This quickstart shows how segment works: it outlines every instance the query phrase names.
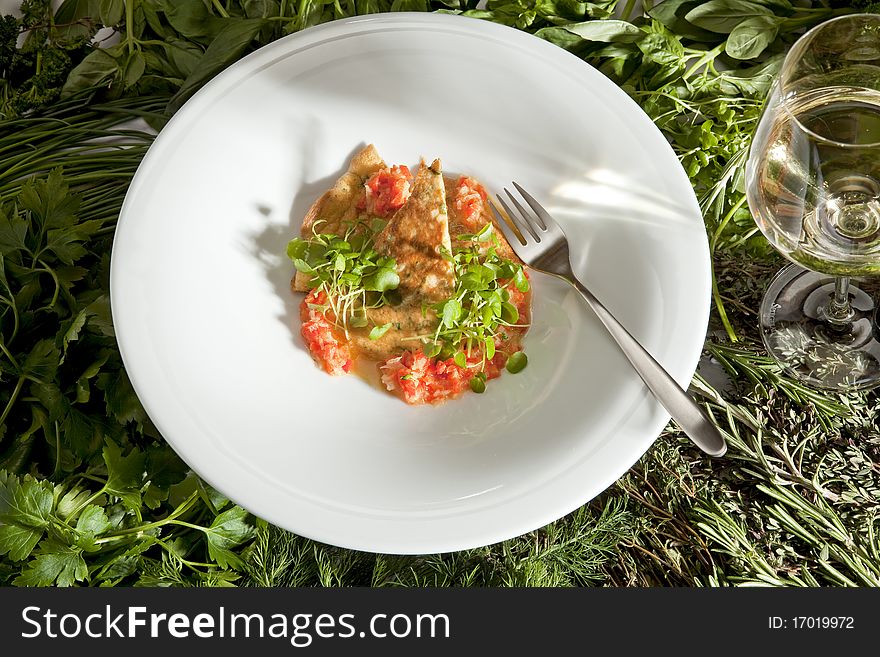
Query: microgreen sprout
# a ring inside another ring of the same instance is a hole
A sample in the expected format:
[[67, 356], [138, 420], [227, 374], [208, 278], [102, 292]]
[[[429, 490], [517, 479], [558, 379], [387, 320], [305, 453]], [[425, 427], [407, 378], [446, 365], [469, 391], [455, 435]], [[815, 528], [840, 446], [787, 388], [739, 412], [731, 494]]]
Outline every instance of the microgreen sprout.
[[[372, 235], [376, 232], [360, 222], [349, 227], [343, 236], [318, 233], [316, 229], [321, 222], [316, 222], [312, 229], [314, 235], [307, 240], [296, 238], [288, 242], [287, 253], [298, 271], [311, 276], [310, 286], [326, 293], [327, 306], [311, 306], [331, 313], [327, 316], [347, 333], [349, 328], [362, 328], [368, 325], [367, 311], [396, 301], [394, 293], [399, 283], [395, 260], [374, 251]], [[370, 339], [379, 339], [390, 328], [389, 324], [371, 329]]]
[[[458, 367], [466, 367], [476, 353], [481, 358], [478, 367], [480, 373], [485, 371], [486, 364], [505, 343], [509, 336], [508, 329], [527, 327], [520, 320], [520, 315], [516, 305], [511, 302], [511, 288], [523, 293], [529, 291], [529, 282], [520, 264], [499, 254], [500, 242], [492, 224], [487, 224], [478, 233], [460, 235], [450, 256], [455, 270], [456, 284], [453, 297], [430, 306], [439, 319], [437, 328], [430, 340], [425, 341], [424, 352], [427, 357], [453, 358]], [[485, 386], [485, 380], [472, 384], [472, 388]]]

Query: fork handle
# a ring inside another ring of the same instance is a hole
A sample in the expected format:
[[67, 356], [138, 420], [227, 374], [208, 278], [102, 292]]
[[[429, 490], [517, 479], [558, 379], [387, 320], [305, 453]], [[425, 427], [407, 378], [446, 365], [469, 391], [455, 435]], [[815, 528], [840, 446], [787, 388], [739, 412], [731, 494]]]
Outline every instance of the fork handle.
[[722, 435], [692, 398], [678, 384], [672, 377], [595, 296], [573, 276], [572, 282], [610, 333], [643, 381], [693, 443], [710, 456], [719, 457], [726, 453], [727, 445]]

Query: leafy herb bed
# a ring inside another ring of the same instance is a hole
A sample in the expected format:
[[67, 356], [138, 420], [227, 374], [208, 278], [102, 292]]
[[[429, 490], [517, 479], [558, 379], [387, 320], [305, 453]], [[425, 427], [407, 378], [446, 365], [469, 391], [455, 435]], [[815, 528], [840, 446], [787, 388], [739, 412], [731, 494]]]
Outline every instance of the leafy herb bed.
[[[880, 435], [876, 392], [829, 397], [788, 381], [764, 355], [753, 331], [761, 291], [781, 262], [754, 227], [742, 194], [742, 166], [761, 103], [785, 50], [803, 29], [844, 11], [880, 9], [869, 1], [793, 4], [785, 0], [667, 0], [636, 19], [635, 3], [492, 0], [480, 11], [473, 0], [374, 0], [328, 3], [311, 0], [66, 0], [53, 16], [47, 0], [27, 0], [21, 20], [4, 17], [0, 25], [0, 478], [0, 584], [283, 585], [704, 585], [756, 583], [779, 585], [880, 585], [880, 545], [876, 523], [880, 506]], [[556, 523], [500, 545], [440, 556], [396, 557], [358, 553], [316, 544], [253, 518], [192, 476], [151, 426], [122, 370], [108, 309], [107, 274], [114, 223], [128, 184], [152, 136], [119, 127], [126, 118], [143, 117], [155, 128], [206, 80], [246, 52], [290, 32], [342, 16], [386, 10], [430, 10], [460, 13], [528, 30], [580, 56], [616, 82], [640, 104], [670, 140], [700, 197], [713, 254], [714, 310], [704, 365], [726, 370], [732, 384], [719, 391], [698, 374], [692, 385], [732, 444], [725, 460], [707, 460], [671, 428], [636, 466], [600, 498]], [[116, 29], [118, 42], [98, 51], [87, 44], [103, 25]], [[94, 139], [108, 137], [121, 146], [96, 145]], [[20, 46], [15, 43], [22, 28], [30, 33]]]

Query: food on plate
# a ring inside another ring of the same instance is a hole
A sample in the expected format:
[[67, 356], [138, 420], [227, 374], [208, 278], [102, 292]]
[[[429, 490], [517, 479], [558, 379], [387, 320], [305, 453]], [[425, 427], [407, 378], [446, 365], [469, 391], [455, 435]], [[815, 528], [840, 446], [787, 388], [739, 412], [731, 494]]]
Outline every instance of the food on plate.
[[430, 166], [421, 165], [416, 175], [408, 198], [389, 218], [387, 224], [373, 237], [376, 250], [393, 256], [400, 279], [399, 288], [402, 297], [414, 301], [439, 301], [449, 298], [453, 293], [455, 280], [452, 262], [450, 258], [451, 245], [444, 183], [439, 160], [435, 160]]
[[530, 325], [531, 293], [527, 274], [495, 223], [483, 186], [474, 177], [444, 175], [440, 160], [422, 161], [414, 173], [405, 165], [387, 166], [372, 144], [353, 156], [346, 172], [308, 209], [299, 237], [289, 241], [287, 252], [297, 270], [290, 284], [294, 292], [306, 293], [301, 305], [301, 334], [315, 362], [330, 375], [376, 371], [384, 388], [410, 404], [440, 403], [470, 390], [479, 393], [505, 369], [515, 374], [528, 363], [521, 342]]

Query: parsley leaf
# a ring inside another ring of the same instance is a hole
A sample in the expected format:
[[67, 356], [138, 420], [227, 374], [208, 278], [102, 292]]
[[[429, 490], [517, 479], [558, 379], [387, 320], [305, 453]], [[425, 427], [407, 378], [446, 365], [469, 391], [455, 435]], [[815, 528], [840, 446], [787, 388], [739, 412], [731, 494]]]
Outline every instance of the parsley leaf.
[[136, 394], [124, 369], [120, 369], [112, 374], [103, 374], [99, 376], [97, 385], [104, 393], [107, 413], [115, 418], [123, 426], [129, 422], [143, 423], [146, 419], [146, 414]]
[[47, 540], [40, 545], [39, 554], [13, 582], [16, 586], [50, 586], [54, 584], [60, 587], [67, 587], [72, 585], [76, 582], [85, 580], [88, 575], [88, 567], [82, 555], [83, 551], [81, 547], [68, 545], [55, 540]]
[[90, 504], [84, 508], [77, 520], [76, 527], [77, 536], [76, 543], [78, 546], [87, 551], [94, 551], [96, 548], [95, 538], [99, 535], [109, 530], [112, 526], [104, 510], [100, 507], [94, 504]]
[[236, 506], [217, 515], [211, 525], [205, 531], [207, 538], [209, 556], [216, 561], [222, 567], [241, 568], [242, 564], [241, 559], [230, 550], [254, 536], [254, 527], [247, 520], [249, 514], [243, 509]]
[[14, 212], [8, 207], [4, 207], [0, 206], [0, 252], [7, 255], [14, 251], [29, 251], [25, 238], [28, 232], [29, 222], [21, 216], [20, 212]]
[[0, 555], [8, 553], [12, 560], [20, 560], [29, 555], [49, 525], [53, 502], [53, 487], [49, 482], [36, 480], [27, 475], [20, 479], [4, 470], [0, 470]]
[[139, 509], [141, 504], [141, 490], [144, 484], [144, 477], [146, 457], [136, 446], [127, 456], [122, 456], [122, 449], [111, 441], [107, 441], [103, 453], [104, 460], [108, 471], [108, 478], [104, 488], [106, 492], [121, 499], [126, 506], [131, 509]]
[[53, 340], [46, 339], [38, 342], [31, 350], [24, 362], [21, 374], [31, 380], [39, 383], [51, 381], [53, 379], [59, 363], [60, 353], [55, 345]]
[[[59, 517], [66, 520], [87, 503], [92, 494], [89, 490], [78, 486], [73, 486], [61, 495], [55, 510]], [[56, 489], [56, 496], [62, 489]]]

